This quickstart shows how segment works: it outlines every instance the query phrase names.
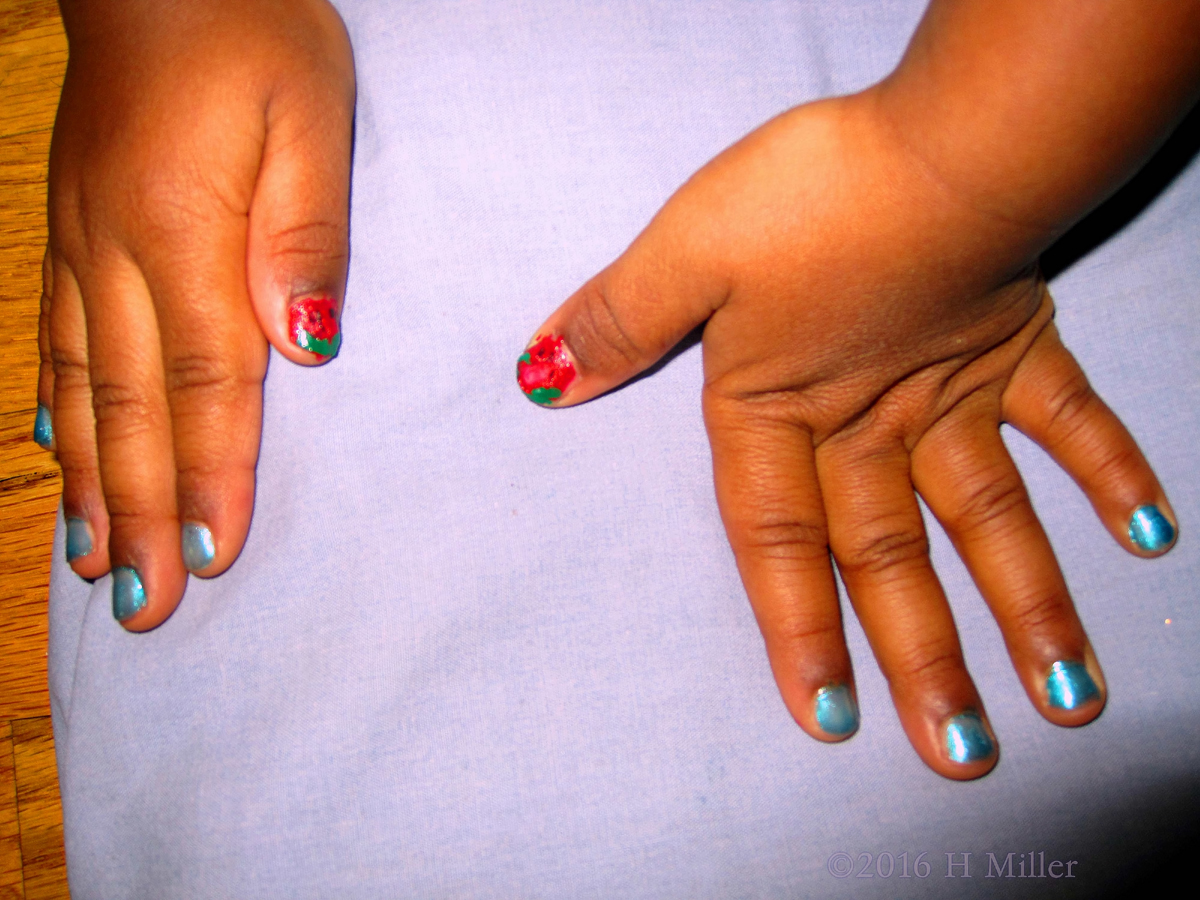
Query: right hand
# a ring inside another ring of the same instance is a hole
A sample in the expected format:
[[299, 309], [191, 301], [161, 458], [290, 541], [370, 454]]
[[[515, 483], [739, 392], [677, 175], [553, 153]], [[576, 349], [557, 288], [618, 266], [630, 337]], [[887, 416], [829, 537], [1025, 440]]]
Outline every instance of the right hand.
[[1051, 301], [1035, 265], [1038, 253], [1136, 170], [1200, 94], [1200, 0], [1161, 5], [1153, 17], [1131, 0], [932, 0], [898, 69], [862, 94], [797, 107], [756, 130], [705, 166], [673, 196], [628, 250], [550, 315], [518, 362], [518, 381], [533, 401], [558, 407], [587, 401], [644, 371], [693, 328], [704, 323], [704, 406], [721, 513], [785, 703], [803, 729], [823, 740], [841, 740], [857, 726], [849, 656], [844, 643], [831, 554], [891, 689], [896, 708], [913, 746], [932, 769], [950, 778], [977, 778], [996, 764], [997, 746], [962, 656], [950, 611], [930, 562], [918, 493], [942, 523], [992, 609], [1025, 689], [1042, 716], [1060, 725], [1080, 725], [1100, 714], [1104, 681], [1045, 535], [999, 433], [1007, 421], [1043, 445], [1079, 482], [1114, 537], [1129, 551], [1148, 558], [1170, 549], [1177, 527], [1162, 489], [1129, 433], [1097, 397], [1053, 329]]
[[150, 0], [64, 0], [62, 8], [71, 51], [51, 146], [48, 244], [44, 266], [38, 401], [52, 414], [53, 445], [61, 462], [70, 565], [80, 576], [95, 579], [114, 569], [114, 615], [131, 631], [145, 631], [165, 621], [183, 596], [189, 570], [206, 578], [224, 572], [238, 556], [247, 534], [253, 505], [268, 343], [293, 363], [315, 366], [337, 353], [337, 339], [314, 344], [296, 326], [300, 311], [325, 312], [325, 332], [307, 320], [313, 336], [330, 338], [341, 307], [348, 259], [348, 194], [355, 84], [351, 47], [341, 19], [325, 0], [190, 0], [166, 5]]
[[[1106, 696], [1104, 678], [1047, 538], [999, 431], [1007, 421], [1043, 446], [1078, 481], [1113, 536], [1126, 550], [1146, 558], [1168, 551], [1177, 528], [1165, 494], [1133, 438], [1093, 391], [1053, 326], [1053, 304], [1020, 227], [980, 212], [936, 179], [895, 133], [875, 91], [794, 108], [759, 128], [705, 166], [672, 197], [627, 251], [552, 312], [518, 362], [518, 381], [533, 401], [557, 407], [586, 402], [644, 371], [687, 334], [703, 323], [703, 404], [719, 508], [783, 700], [799, 725], [820, 741], [844, 740], [858, 725], [854, 678], [843, 630], [833, 562], [888, 683], [896, 709], [912, 745], [931, 769], [951, 779], [978, 778], [997, 764], [998, 745], [964, 658], [949, 605], [931, 562], [918, 493], [946, 531], [992, 610], [1027, 695], [1046, 720], [1069, 727], [1099, 716]], [[1154, 524], [1153, 542], [1141, 541], [1143, 519]]]

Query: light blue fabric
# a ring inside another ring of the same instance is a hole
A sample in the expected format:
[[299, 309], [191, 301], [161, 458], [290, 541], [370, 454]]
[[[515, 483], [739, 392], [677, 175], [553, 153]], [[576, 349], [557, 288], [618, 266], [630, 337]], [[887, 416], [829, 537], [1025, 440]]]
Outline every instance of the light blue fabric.
[[[927, 771], [908, 745], [860, 628], [846, 609], [864, 725], [846, 745], [819, 745], [796, 728], [780, 701], [717, 514], [699, 400], [701, 350], [695, 346], [624, 390], [575, 410], [549, 411], [531, 405], [514, 386], [514, 358], [546, 313], [623, 249], [689, 173], [749, 129], [794, 103], [864, 87], [894, 66], [922, 10], [919, 2], [737, 2], [648, 0], [342, 3], [360, 73], [353, 195], [353, 255], [340, 358], [317, 371], [271, 361], [255, 518], [242, 558], [219, 580], [192, 580], [179, 612], [152, 634], [128, 635], [111, 619], [109, 578], [88, 586], [64, 566], [60, 526], [52, 580], [51, 688], [74, 898], [703, 898], [1092, 896], [1169, 836], [1196, 799], [1200, 768], [1200, 630], [1196, 617], [1200, 363], [1195, 297], [1199, 276], [1200, 171], [1193, 165], [1134, 224], [1055, 280], [1060, 328], [1098, 388], [1138, 437], [1174, 502], [1183, 536], [1168, 558], [1146, 563], [1115, 547], [1072, 482], [1020, 436], [1007, 435], [1058, 553], [1108, 680], [1109, 705], [1086, 729], [1058, 729], [1035, 714], [1012, 671], [998, 630], [942, 534], [933, 527], [934, 553], [1003, 753], [998, 769], [977, 783], [951, 783]], [[988, 856], [1034, 852], [1076, 863], [1072, 880], [987, 879]]]

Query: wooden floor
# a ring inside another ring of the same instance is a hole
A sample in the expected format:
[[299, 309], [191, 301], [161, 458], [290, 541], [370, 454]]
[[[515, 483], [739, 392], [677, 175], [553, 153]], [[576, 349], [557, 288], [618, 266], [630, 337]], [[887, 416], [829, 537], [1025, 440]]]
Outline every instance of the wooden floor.
[[53, 527], [61, 480], [53, 455], [34, 444], [31, 437], [36, 407], [37, 323], [40, 289], [40, 261], [45, 239], [45, 181], [50, 134], [68, 52], [55, 0], [0, 0], [0, 900], [68, 897], [62, 839], [62, 821], [50, 723], [46, 673], [46, 600]]

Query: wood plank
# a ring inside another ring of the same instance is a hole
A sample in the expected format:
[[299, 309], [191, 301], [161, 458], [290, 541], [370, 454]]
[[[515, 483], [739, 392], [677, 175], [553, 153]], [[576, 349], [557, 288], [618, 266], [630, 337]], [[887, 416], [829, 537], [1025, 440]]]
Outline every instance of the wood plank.
[[24, 900], [18, 812], [17, 807], [15, 772], [10, 722], [4, 721], [0, 723], [0, 900]]
[[11, 724], [18, 813], [20, 826], [22, 866], [25, 900], [69, 900], [63, 839], [62, 815], [50, 718], [15, 719]]
[[52, 0], [4, 0], [0, 5], [0, 197], [0, 270], [6, 275], [0, 283], [0, 502], [0, 717], [5, 720], [0, 735], [0, 898], [67, 897], [62, 827], [46, 682], [46, 606], [53, 517], [60, 488], [58, 469], [52, 455], [31, 442], [31, 432], [36, 409], [37, 351], [36, 337], [40, 290], [40, 259], [45, 240], [45, 188], [50, 135], [66, 59], [66, 45], [57, 9]]
[[50, 136], [68, 50], [54, 0], [3, 0], [0, 4], [0, 197], [0, 271], [5, 274], [0, 286], [0, 484], [0, 720], [44, 716], [50, 711], [46, 677], [46, 608], [54, 510], [61, 489], [55, 458], [30, 440], [35, 412], [38, 357], [36, 339], [40, 289], [40, 260], [45, 241], [45, 189]]
[[10, 35], [32, 29], [51, 21], [58, 21], [59, 15], [56, 3], [39, 0], [0, 0], [0, 41], [7, 39]]
[[49, 552], [60, 489], [57, 477], [32, 478], [0, 486], [0, 520], [3, 531], [3, 547], [0, 554], [0, 634], [3, 640], [0, 655], [0, 719], [46, 716], [49, 712], [47, 670], [47, 625], [46, 616], [49, 573]]

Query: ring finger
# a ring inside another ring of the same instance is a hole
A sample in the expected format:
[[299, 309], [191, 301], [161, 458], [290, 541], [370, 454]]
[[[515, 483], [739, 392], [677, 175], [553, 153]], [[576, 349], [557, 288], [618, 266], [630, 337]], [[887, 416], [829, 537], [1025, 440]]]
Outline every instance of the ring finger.
[[63, 507], [67, 527], [66, 556], [75, 572], [86, 579], [99, 578], [109, 571], [108, 541], [109, 523], [100, 476], [88, 357], [86, 321], [82, 298], [74, 274], [61, 258], [51, 254], [51, 296], [48, 319], [48, 349], [53, 368], [52, 397], [56, 452], [63, 474]]
[[1000, 437], [998, 398], [981, 393], [967, 399], [923, 436], [913, 452], [913, 483], [945, 529], [989, 605], [1004, 636], [1012, 662], [1032, 702], [1045, 718], [1060, 725], [1080, 725], [1095, 718], [1104, 707], [1105, 683], [1047, 537], [1033, 509], [1022, 480]]

